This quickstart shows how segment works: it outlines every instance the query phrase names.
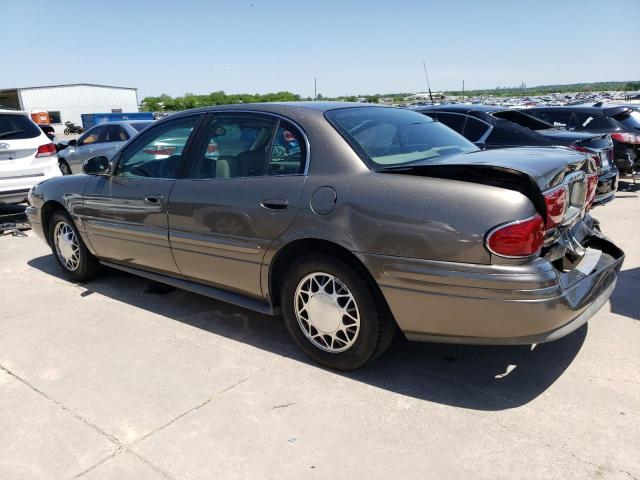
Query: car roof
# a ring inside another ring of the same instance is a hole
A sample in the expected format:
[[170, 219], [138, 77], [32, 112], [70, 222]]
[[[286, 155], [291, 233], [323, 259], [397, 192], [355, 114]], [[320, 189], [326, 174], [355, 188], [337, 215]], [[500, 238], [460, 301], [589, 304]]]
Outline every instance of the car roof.
[[586, 113], [592, 115], [603, 115], [608, 117], [612, 117], [629, 110], [633, 110], [629, 107], [623, 106], [609, 106], [605, 105], [599, 106], [595, 106], [591, 103], [586, 105], [580, 105], [549, 107], [533, 107], [537, 110], [562, 110], [580, 113]]
[[121, 125], [125, 124], [127, 125], [143, 123], [152, 123], [156, 120], [149, 119], [147, 120], [117, 120], [105, 122], [101, 122], [93, 126], [116, 125]]
[[25, 111], [20, 110], [4, 109], [0, 109], [0, 114], [19, 114], [28, 116], [28, 113]]
[[413, 109], [422, 113], [428, 113], [430, 111], [443, 111], [465, 113], [477, 111], [488, 113], [493, 113], [510, 110], [512, 110], [503, 106], [498, 106], [482, 104], [440, 104], [442, 105], [426, 106], [421, 106]]
[[298, 101], [294, 102], [275, 102], [236, 104], [209, 106], [178, 112], [178, 114], [200, 112], [212, 112], [230, 110], [242, 110], [272, 113], [281, 113], [298, 111], [301, 109], [325, 112], [332, 110], [346, 108], [372, 107], [387, 108], [395, 108], [387, 106], [375, 104], [348, 102], [312, 101]]

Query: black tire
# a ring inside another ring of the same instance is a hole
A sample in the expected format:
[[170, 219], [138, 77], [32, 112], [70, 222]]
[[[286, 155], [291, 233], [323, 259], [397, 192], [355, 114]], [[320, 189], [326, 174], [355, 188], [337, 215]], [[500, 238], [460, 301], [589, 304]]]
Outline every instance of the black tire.
[[65, 175], [70, 175], [73, 173], [67, 162], [63, 159], [59, 159], [59, 168], [62, 174]]
[[[323, 254], [310, 254], [295, 262], [285, 276], [286, 280], [281, 290], [281, 308], [286, 327], [296, 343], [311, 359], [324, 366], [334, 369], [346, 371], [354, 370], [372, 361], [383, 353], [391, 343], [396, 332], [396, 324], [379, 290], [372, 280], [366, 277], [340, 258]], [[319, 272], [328, 274], [339, 280], [349, 291], [356, 303], [360, 322], [359, 329], [352, 345], [342, 352], [325, 351], [315, 344], [303, 331], [303, 321], [299, 322], [296, 312], [296, 290], [308, 276]]]
[[65, 128], [64, 130], [64, 134], [67, 135], [71, 134], [70, 133], [70, 132], [69, 128]]
[[[95, 257], [88, 251], [73, 221], [67, 212], [62, 210], [56, 210], [51, 217], [49, 221], [49, 235], [50, 243], [53, 255], [56, 261], [68, 277], [74, 280], [82, 282], [86, 282], [95, 276], [99, 269], [99, 264]], [[58, 252], [58, 243], [56, 239], [58, 225], [61, 229], [66, 225], [72, 230], [77, 248], [77, 266], [74, 265], [71, 267], [63, 262], [63, 254]]]

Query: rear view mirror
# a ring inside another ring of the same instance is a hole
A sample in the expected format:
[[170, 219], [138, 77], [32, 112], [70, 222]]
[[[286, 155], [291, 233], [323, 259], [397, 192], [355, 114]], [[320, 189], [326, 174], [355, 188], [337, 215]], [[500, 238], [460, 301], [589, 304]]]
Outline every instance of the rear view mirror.
[[82, 167], [83, 173], [90, 175], [97, 175], [99, 176], [108, 175], [110, 170], [110, 166], [109, 159], [105, 156], [97, 156], [89, 159], [84, 163]]

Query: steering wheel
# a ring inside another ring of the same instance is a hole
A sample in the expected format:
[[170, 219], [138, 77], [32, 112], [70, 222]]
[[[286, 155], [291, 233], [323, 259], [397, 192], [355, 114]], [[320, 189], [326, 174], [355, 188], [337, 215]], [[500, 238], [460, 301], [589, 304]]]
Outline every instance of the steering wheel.
[[271, 173], [276, 174], [283, 174], [285, 173], [285, 169], [283, 165], [280, 165], [272, 163], [271, 162], [270, 167]]
[[[141, 168], [140, 167], [139, 165], [136, 165], [131, 168], [130, 172], [134, 174], [140, 176], [149, 177], [149, 174]], [[139, 175], [136, 173], [134, 172], [139, 172]]]

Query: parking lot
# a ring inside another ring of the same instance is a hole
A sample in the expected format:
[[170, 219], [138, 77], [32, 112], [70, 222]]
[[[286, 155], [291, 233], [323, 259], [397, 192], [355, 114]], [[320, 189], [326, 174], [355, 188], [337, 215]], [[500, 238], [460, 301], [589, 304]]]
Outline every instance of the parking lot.
[[0, 479], [53, 478], [174, 479], [249, 478], [438, 478], [589, 478], [640, 479], [640, 312], [640, 185], [626, 185], [614, 202], [594, 210], [605, 232], [628, 254], [611, 301], [584, 327], [557, 342], [532, 346], [486, 347], [409, 343], [399, 338], [383, 358], [355, 373], [336, 373], [315, 366], [294, 347], [280, 319], [263, 316], [183, 291], [164, 288], [135, 277], [109, 271], [89, 284], [74, 284], [64, 279], [48, 248], [32, 234], [0, 237], [2, 306], [0, 322]]

